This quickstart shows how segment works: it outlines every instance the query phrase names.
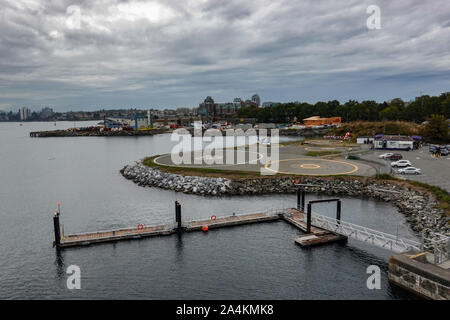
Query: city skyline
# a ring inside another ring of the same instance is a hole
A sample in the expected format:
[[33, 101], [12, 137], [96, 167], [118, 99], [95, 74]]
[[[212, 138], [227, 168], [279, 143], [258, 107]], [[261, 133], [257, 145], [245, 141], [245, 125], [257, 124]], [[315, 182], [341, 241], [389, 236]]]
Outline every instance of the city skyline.
[[381, 25], [379, 29], [369, 29], [367, 25], [369, 1], [326, 2], [318, 8], [313, 1], [286, 1], [282, 2], [260, 1], [186, 1], [182, 5], [175, 1], [103, 1], [99, 4], [80, 1], [61, 1], [56, 4], [37, 0], [22, 2], [0, 0], [5, 19], [1, 20], [0, 53], [3, 62], [0, 66], [0, 110], [16, 110], [24, 105], [36, 111], [48, 105], [57, 111], [127, 108], [159, 108], [195, 107], [208, 95], [219, 101], [231, 101], [235, 97], [246, 97], [256, 92], [261, 96], [261, 102], [270, 101], [280, 102], [301, 101], [312, 103], [319, 101], [338, 100], [342, 103], [351, 99], [385, 101], [398, 97], [406, 101], [422, 94], [439, 95], [450, 87], [450, 55], [448, 50], [450, 35], [450, 6], [443, 0], [427, 3], [412, 1], [380, 2]]

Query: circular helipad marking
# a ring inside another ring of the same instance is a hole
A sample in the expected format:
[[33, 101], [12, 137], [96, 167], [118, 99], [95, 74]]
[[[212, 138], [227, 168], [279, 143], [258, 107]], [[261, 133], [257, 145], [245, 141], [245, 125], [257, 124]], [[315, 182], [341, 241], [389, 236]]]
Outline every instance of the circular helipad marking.
[[334, 160], [324, 159], [314, 159], [315, 162], [336, 163], [337, 164], [348, 166], [352, 168], [352, 170], [342, 172], [326, 173], [328, 172], [314, 174], [310, 173], [296, 172], [291, 172], [277, 171], [270, 168], [268, 167], [274, 163], [278, 163], [290, 161], [311, 161], [311, 159], [305, 158], [294, 158], [292, 159], [286, 159], [274, 161], [272, 161], [268, 163], [263, 167], [268, 170], [276, 173], [287, 174], [297, 174], [315, 176], [326, 176], [350, 174], [355, 172], [360, 169], [359, 168], [359, 167], [351, 163], [347, 162]]
[[[215, 164], [208, 164], [202, 163], [199, 167], [222, 166], [227, 166], [242, 165], [256, 163], [264, 157], [262, 153], [251, 151], [246, 151], [245, 150], [246, 154], [245, 158], [249, 157], [249, 154], [255, 154], [257, 159], [246, 159], [242, 162], [240, 162], [229, 164], [225, 163], [219, 164], [213, 163]], [[192, 165], [196, 165], [195, 163], [187, 164], [181, 164], [179, 165], [171, 163], [172, 164], [164, 163], [160, 162], [160, 159], [167, 158], [171, 159], [171, 153], [159, 156], [152, 161], [157, 164], [162, 166], [175, 167], [192, 167]], [[212, 158], [218, 157], [225, 161], [224, 157], [218, 156], [212, 156], [204, 155], [201, 157], [196, 157], [195, 159], [204, 161], [208, 159], [213, 160]]]
[[301, 164], [300, 167], [306, 169], [316, 169], [320, 168], [320, 166], [315, 164]]
[[205, 156], [196, 157], [193, 159], [205, 161], [223, 160], [224, 158], [222, 156], [216, 155], [218, 156], [212, 155], [203, 155]]

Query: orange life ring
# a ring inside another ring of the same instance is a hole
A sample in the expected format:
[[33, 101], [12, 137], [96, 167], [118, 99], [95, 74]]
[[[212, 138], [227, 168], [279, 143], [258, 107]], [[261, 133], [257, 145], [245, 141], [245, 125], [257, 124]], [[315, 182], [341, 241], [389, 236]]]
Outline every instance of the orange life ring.
[[216, 215], [212, 215], [211, 218], [212, 221], [215, 221], [216, 219]]
[[139, 230], [141, 230], [145, 227], [141, 224], [138, 224], [137, 229]]

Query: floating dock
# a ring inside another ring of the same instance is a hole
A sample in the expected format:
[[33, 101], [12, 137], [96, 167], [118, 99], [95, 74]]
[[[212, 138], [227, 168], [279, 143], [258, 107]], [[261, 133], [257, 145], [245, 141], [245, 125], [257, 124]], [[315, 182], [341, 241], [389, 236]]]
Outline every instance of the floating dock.
[[177, 233], [199, 231], [205, 232], [211, 229], [221, 228], [247, 224], [275, 221], [281, 219], [296, 227], [305, 233], [296, 238], [295, 242], [305, 247], [315, 245], [345, 240], [347, 237], [325, 229], [314, 226], [311, 224], [312, 204], [320, 202], [337, 202], [337, 208], [336, 218], [340, 221], [341, 211], [341, 201], [338, 199], [314, 200], [308, 202], [306, 214], [302, 208], [305, 208], [305, 191], [300, 189], [297, 193], [297, 208], [279, 210], [275, 212], [264, 212], [225, 216], [226, 217], [217, 217], [213, 215], [208, 219], [196, 220], [188, 222], [182, 222], [181, 211], [181, 205], [179, 201], [175, 201], [175, 223], [163, 225], [145, 226], [139, 223], [136, 228], [129, 228], [68, 235], [69, 236], [61, 235], [59, 218], [60, 216], [60, 202], [58, 202], [58, 208], [53, 217], [55, 238], [54, 245], [59, 248], [88, 245], [92, 244], [137, 239], [148, 237], [170, 235]]
[[[113, 242], [123, 240], [141, 239], [147, 237], [170, 235], [178, 233], [178, 228], [172, 228], [168, 225], [163, 225], [147, 226], [139, 225], [135, 228], [130, 228], [105, 231], [101, 231], [90, 233], [75, 234], [66, 236], [62, 236], [59, 242], [59, 247], [81, 246], [105, 242]], [[251, 213], [253, 214], [235, 215], [211, 219], [192, 221], [184, 224], [182, 231], [188, 232], [197, 231], [201, 231], [205, 225], [210, 229], [229, 227], [240, 225], [280, 220], [281, 216], [277, 214], [261, 213]]]
[[[310, 227], [310, 233], [306, 233], [299, 236], [295, 239], [296, 243], [303, 247], [307, 247], [322, 244], [333, 242], [342, 241], [346, 241], [348, 237], [341, 235], [337, 234], [327, 230], [313, 226]], [[307, 223], [305, 222], [306, 214], [300, 210], [296, 209], [289, 209], [291, 210], [282, 216], [284, 220], [291, 224], [295, 226], [304, 232], [307, 232]]]
[[66, 247], [88, 245], [96, 243], [120, 241], [121, 240], [140, 239], [146, 237], [158, 236], [174, 234], [176, 231], [172, 230], [168, 230], [165, 225], [160, 225], [158, 226], [142, 227], [142, 229], [138, 227], [136, 228], [121, 229], [106, 231], [102, 231], [90, 233], [76, 234], [65, 236], [62, 237], [59, 244], [59, 247]]
[[206, 231], [212, 229], [231, 227], [241, 225], [283, 220], [291, 224], [307, 234], [298, 237], [295, 241], [303, 246], [308, 246], [344, 240], [348, 237], [346, 237], [315, 226], [309, 225], [306, 218], [307, 215], [302, 211], [294, 208], [273, 212], [264, 212], [218, 217], [212, 215], [210, 219], [197, 220], [181, 223], [181, 205], [176, 201], [175, 208], [175, 224], [147, 226], [140, 224], [135, 228], [128, 228], [77, 234], [65, 235], [60, 233], [59, 218], [59, 205], [54, 217], [55, 246], [60, 248], [89, 245], [97, 243], [114, 242], [124, 240], [140, 239], [145, 237], [164, 236], [183, 232]]

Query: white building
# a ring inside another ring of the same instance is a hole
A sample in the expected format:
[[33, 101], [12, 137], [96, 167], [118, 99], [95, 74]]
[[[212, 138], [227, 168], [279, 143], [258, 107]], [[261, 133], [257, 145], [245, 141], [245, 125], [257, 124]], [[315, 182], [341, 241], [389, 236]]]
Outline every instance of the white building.
[[403, 136], [387, 136], [383, 135], [381, 136], [377, 136], [374, 141], [374, 148], [376, 149], [399, 150], [413, 150], [414, 148], [414, 141], [411, 137]]
[[360, 136], [362, 137], [357, 137], [357, 144], [367, 144], [374, 143], [375, 139], [374, 137], [364, 136]]

